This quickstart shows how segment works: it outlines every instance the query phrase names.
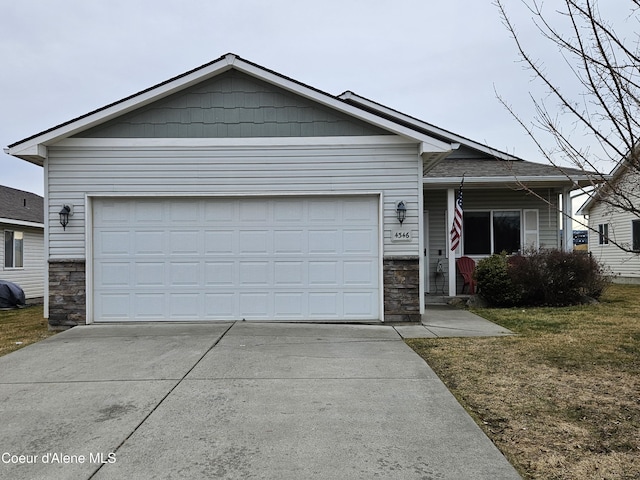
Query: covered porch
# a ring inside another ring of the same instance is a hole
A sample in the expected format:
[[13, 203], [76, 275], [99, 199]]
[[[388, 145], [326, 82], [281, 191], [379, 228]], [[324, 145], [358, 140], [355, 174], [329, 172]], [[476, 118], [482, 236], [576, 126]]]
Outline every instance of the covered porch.
[[[463, 289], [464, 281], [455, 264], [464, 255], [476, 262], [495, 253], [515, 254], [537, 249], [572, 249], [572, 235], [561, 236], [561, 231], [572, 231], [572, 210], [569, 192], [588, 181], [582, 171], [572, 170], [561, 172], [554, 167], [522, 161], [505, 161], [492, 158], [461, 159], [455, 157], [446, 159], [424, 174], [423, 181], [423, 233], [424, 243], [423, 274], [425, 290], [425, 303], [439, 303], [443, 297], [453, 297], [470, 293], [468, 286]], [[451, 232], [457, 195], [463, 176], [463, 214], [461, 239], [457, 248], [452, 251]]]

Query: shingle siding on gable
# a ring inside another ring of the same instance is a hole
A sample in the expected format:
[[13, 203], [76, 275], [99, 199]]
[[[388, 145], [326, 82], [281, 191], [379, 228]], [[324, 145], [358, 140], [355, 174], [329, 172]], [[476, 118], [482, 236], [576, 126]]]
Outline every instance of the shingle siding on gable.
[[193, 87], [77, 135], [75, 137], [108, 138], [226, 138], [281, 137], [348, 136], [383, 135], [389, 132], [335, 111], [238, 71], [230, 71], [203, 82]]

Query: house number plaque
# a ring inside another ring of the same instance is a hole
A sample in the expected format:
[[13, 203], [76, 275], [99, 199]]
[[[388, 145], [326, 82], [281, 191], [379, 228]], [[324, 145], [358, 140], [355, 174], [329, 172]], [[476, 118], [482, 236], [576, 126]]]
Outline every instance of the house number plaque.
[[410, 230], [400, 229], [396, 229], [391, 231], [391, 241], [394, 242], [407, 242], [411, 241], [411, 232]]

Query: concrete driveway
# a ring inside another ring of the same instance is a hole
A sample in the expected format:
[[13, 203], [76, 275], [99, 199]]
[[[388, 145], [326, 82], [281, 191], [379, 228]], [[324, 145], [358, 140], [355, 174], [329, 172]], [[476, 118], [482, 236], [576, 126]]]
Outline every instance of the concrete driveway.
[[77, 327], [0, 358], [0, 479], [120, 479], [124, 478], [327, 479], [518, 479], [517, 473], [449, 393], [427, 364], [406, 345], [392, 326], [293, 324], [240, 323], [230, 324], [148, 324]]

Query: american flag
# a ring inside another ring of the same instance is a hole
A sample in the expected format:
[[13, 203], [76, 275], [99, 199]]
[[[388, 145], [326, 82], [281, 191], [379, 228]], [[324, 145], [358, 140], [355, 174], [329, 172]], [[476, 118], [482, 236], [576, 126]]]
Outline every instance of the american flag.
[[463, 177], [459, 188], [458, 193], [455, 204], [454, 218], [453, 219], [452, 228], [450, 232], [451, 236], [451, 251], [455, 251], [459, 245], [462, 233], [463, 213], [463, 189], [464, 177]]

